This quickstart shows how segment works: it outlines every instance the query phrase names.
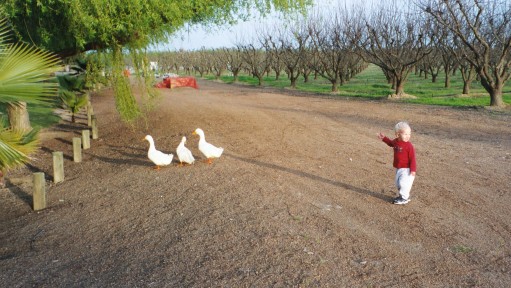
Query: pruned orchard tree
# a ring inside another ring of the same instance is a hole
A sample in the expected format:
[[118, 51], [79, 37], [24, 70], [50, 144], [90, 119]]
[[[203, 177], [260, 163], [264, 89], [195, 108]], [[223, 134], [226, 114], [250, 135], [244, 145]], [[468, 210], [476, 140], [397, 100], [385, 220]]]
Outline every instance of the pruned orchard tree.
[[284, 69], [285, 65], [283, 61], [284, 53], [285, 52], [279, 39], [279, 35], [283, 34], [283, 26], [273, 26], [262, 30], [258, 35], [258, 40], [267, 53], [270, 58], [270, 67], [275, 73], [275, 80], [279, 80], [281, 73]]
[[282, 60], [284, 64], [286, 72], [292, 88], [296, 88], [297, 81], [307, 62], [308, 57], [310, 56], [309, 51], [311, 44], [310, 35], [308, 31], [306, 23], [302, 22], [302, 24], [298, 23], [291, 28], [280, 33], [278, 40], [281, 44], [283, 51]]
[[463, 82], [463, 87], [462, 94], [466, 95], [470, 94], [470, 87], [472, 82], [476, 79], [477, 73], [473, 64], [464, 57], [456, 53], [451, 54], [456, 58], [456, 60], [458, 63]]
[[404, 86], [411, 69], [427, 55], [431, 50], [429, 46], [431, 42], [427, 37], [425, 31], [428, 27], [425, 18], [420, 11], [414, 11], [414, 6], [398, 6], [399, 4], [393, 1], [391, 2], [383, 2], [378, 6], [368, 10], [367, 15], [360, 10], [353, 9], [354, 13], [350, 16], [352, 24], [348, 25], [352, 30], [349, 34], [352, 39], [353, 44], [357, 46], [357, 53], [367, 62], [372, 63], [380, 67], [384, 72], [395, 88], [395, 96], [399, 97], [404, 96]]
[[324, 19], [316, 18], [309, 23], [309, 30], [314, 48], [315, 53], [317, 53], [315, 64], [315, 69], [321, 76], [329, 81], [332, 85], [331, 92], [338, 92], [338, 86], [344, 84], [353, 74], [354, 66], [358, 65], [357, 62], [361, 61], [360, 57], [354, 53], [348, 34], [350, 31], [346, 28], [349, 24], [349, 20], [342, 9]]
[[457, 43], [456, 47], [463, 56], [475, 69], [480, 79], [482, 85], [489, 94], [490, 98], [490, 106], [505, 107], [502, 94], [504, 86], [511, 76], [511, 2], [507, 0], [482, 1], [478, 0], [420, 0], [418, 5], [425, 12], [433, 17], [436, 22], [445, 27], [453, 33]]
[[[285, 27], [287, 26], [284, 24], [280, 25], [275, 25], [271, 31], [266, 31], [258, 35], [259, 41], [271, 56], [271, 66], [273, 70], [278, 70], [283, 71], [287, 74], [291, 88], [296, 88], [296, 82], [302, 70], [302, 57], [306, 57], [303, 53], [305, 43], [309, 37], [303, 29], [304, 26], [298, 24], [290, 26], [294, 28]], [[280, 72], [276, 73], [276, 80], [278, 80]]]
[[431, 82], [436, 84], [439, 73], [443, 67], [442, 50], [437, 47], [433, 47], [431, 51], [432, 52], [425, 56], [421, 62], [419, 62], [423, 67], [424, 70], [428, 72], [427, 74], [431, 75]]
[[[112, 61], [111, 81], [114, 87], [117, 107], [123, 120], [129, 122], [141, 115], [140, 108], [136, 102], [126, 77], [122, 77], [123, 63], [126, 52], [130, 53], [136, 69], [148, 69], [146, 53], [147, 46], [165, 41], [186, 24], [216, 25], [236, 22], [238, 18], [243, 18], [255, 9], [264, 15], [275, 9], [287, 13], [298, 11], [305, 12], [305, 8], [312, 4], [312, 0], [293, 0], [289, 1], [273, 0], [214, 0], [177, 1], [173, 0], [127, 0], [121, 1], [87, 0], [74, 1], [64, 0], [3, 0], [4, 13], [12, 23], [17, 36], [24, 41], [33, 43], [37, 46], [56, 53], [63, 58], [92, 50], [109, 54]], [[149, 81], [139, 79], [148, 95], [153, 95]]]
[[216, 49], [212, 51], [211, 50], [212, 62], [212, 67], [214, 75], [216, 80], [220, 80], [220, 78], [223, 73], [227, 68], [228, 62], [228, 56], [224, 50], [222, 49]]
[[256, 47], [254, 44], [250, 43], [248, 44], [238, 44], [237, 46], [242, 52], [242, 57], [248, 68], [253, 77], [256, 77], [258, 80], [258, 85], [261, 86], [264, 84], [264, 76], [266, 72], [270, 67], [271, 59], [262, 47]]
[[230, 71], [233, 75], [233, 82], [236, 83], [238, 82], [239, 74], [243, 68], [244, 66], [244, 62], [242, 57], [242, 53], [239, 47], [235, 47], [233, 48], [223, 48], [224, 51], [227, 58], [227, 70]]
[[153, 52], [149, 53], [148, 57], [153, 61], [155, 61], [158, 63], [159, 69], [161, 73], [169, 73], [172, 68], [173, 66], [174, 68], [175, 59], [173, 58], [173, 54], [169, 51], [163, 52], [159, 51], [161, 52]]
[[194, 52], [193, 51], [194, 57], [192, 58], [193, 60], [193, 67], [196, 72], [198, 72], [201, 78], [211, 70], [212, 64], [212, 58], [210, 54], [210, 51], [204, 48], [204, 47], [199, 50], [200, 51]]
[[452, 33], [446, 29], [442, 26], [437, 24], [432, 20], [430, 32], [428, 33], [432, 34], [430, 38], [434, 41], [435, 48], [439, 50], [440, 58], [441, 56], [442, 65], [444, 73], [444, 87], [449, 89], [451, 76], [458, 66], [457, 59], [453, 56], [452, 52], [452, 48], [455, 46], [453, 40]]

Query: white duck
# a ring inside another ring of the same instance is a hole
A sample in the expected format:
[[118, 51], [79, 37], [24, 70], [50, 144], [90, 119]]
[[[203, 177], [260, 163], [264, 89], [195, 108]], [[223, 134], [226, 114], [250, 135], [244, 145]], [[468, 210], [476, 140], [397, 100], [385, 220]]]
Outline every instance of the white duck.
[[185, 146], [186, 140], [187, 140], [185, 136], [183, 136], [181, 141], [177, 148], [176, 149], [176, 153], [181, 165], [184, 163], [182, 162], [189, 164], [193, 164], [195, 160], [193, 156], [191, 151], [186, 147]]
[[202, 129], [198, 128], [192, 133], [195, 135], [199, 135], [200, 139], [199, 140], [198, 147], [202, 154], [203, 153], [205, 157], [206, 155], [207, 161], [210, 165], [211, 164], [213, 160], [213, 158], [219, 158], [223, 152], [224, 149], [220, 147], [217, 147], [207, 142], [206, 142], [204, 133]]
[[160, 166], [165, 166], [169, 165], [172, 161], [173, 157], [173, 154], [166, 154], [160, 151], [156, 150], [153, 138], [149, 135], [146, 135], [144, 139], [148, 141], [150, 145], [149, 147], [148, 154], [148, 158], [156, 165], [153, 169], [160, 169]]

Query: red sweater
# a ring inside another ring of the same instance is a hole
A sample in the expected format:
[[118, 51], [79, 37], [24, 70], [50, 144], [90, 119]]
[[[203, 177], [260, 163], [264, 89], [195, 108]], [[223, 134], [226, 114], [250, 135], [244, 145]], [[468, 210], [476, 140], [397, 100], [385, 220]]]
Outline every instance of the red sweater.
[[388, 146], [393, 147], [394, 151], [394, 156], [393, 167], [398, 168], [410, 168], [410, 172], [416, 172], [416, 164], [415, 151], [414, 147], [411, 142], [407, 142], [399, 141], [398, 138], [392, 140], [387, 137], [385, 137], [381, 140], [386, 143]]

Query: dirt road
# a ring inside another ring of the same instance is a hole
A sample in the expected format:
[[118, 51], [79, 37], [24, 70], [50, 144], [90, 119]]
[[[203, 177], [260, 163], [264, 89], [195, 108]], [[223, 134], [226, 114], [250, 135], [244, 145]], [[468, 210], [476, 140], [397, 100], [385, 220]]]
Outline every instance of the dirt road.
[[[132, 128], [124, 125], [115, 112], [111, 91], [106, 89], [92, 98], [98, 120], [100, 139], [91, 141], [91, 149], [84, 150], [82, 163], [72, 162], [72, 137], [78, 137], [86, 122], [82, 114], [78, 124], [65, 122], [45, 132], [43, 149], [29, 168], [7, 175], [8, 187], [0, 190], [0, 283], [5, 287], [510, 287], [511, 280], [511, 114], [494, 112], [484, 109], [459, 109], [413, 105], [384, 101], [365, 101], [315, 96], [292, 95], [290, 91], [279, 91], [200, 81], [199, 88], [163, 89], [157, 108], [147, 116], [147, 127], [141, 122]], [[418, 169], [410, 203], [402, 206], [389, 203], [396, 193], [393, 182], [392, 150], [376, 138], [377, 131], [393, 136], [392, 127], [400, 120], [409, 121], [412, 127], [412, 142], [417, 149]], [[141, 139], [147, 134], [153, 135], [158, 150], [174, 153], [183, 135], [188, 137], [187, 145], [198, 160], [194, 165], [182, 167], [174, 165], [155, 171], [146, 156], [148, 143]], [[48, 209], [38, 212], [31, 211], [31, 173], [42, 170], [48, 177]], [[190, 133], [200, 126], [205, 132], [207, 141], [226, 149], [221, 157], [208, 166], [197, 148], [198, 139]], [[52, 184], [52, 151], [63, 151], [65, 158], [65, 182]]]

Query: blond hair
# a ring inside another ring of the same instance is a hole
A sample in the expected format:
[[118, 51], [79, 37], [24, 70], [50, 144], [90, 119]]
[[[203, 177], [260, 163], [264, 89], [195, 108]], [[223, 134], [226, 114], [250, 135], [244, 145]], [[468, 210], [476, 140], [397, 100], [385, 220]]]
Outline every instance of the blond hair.
[[397, 123], [394, 128], [395, 132], [398, 132], [409, 129], [411, 130], [411, 129], [408, 123], [404, 121]]

